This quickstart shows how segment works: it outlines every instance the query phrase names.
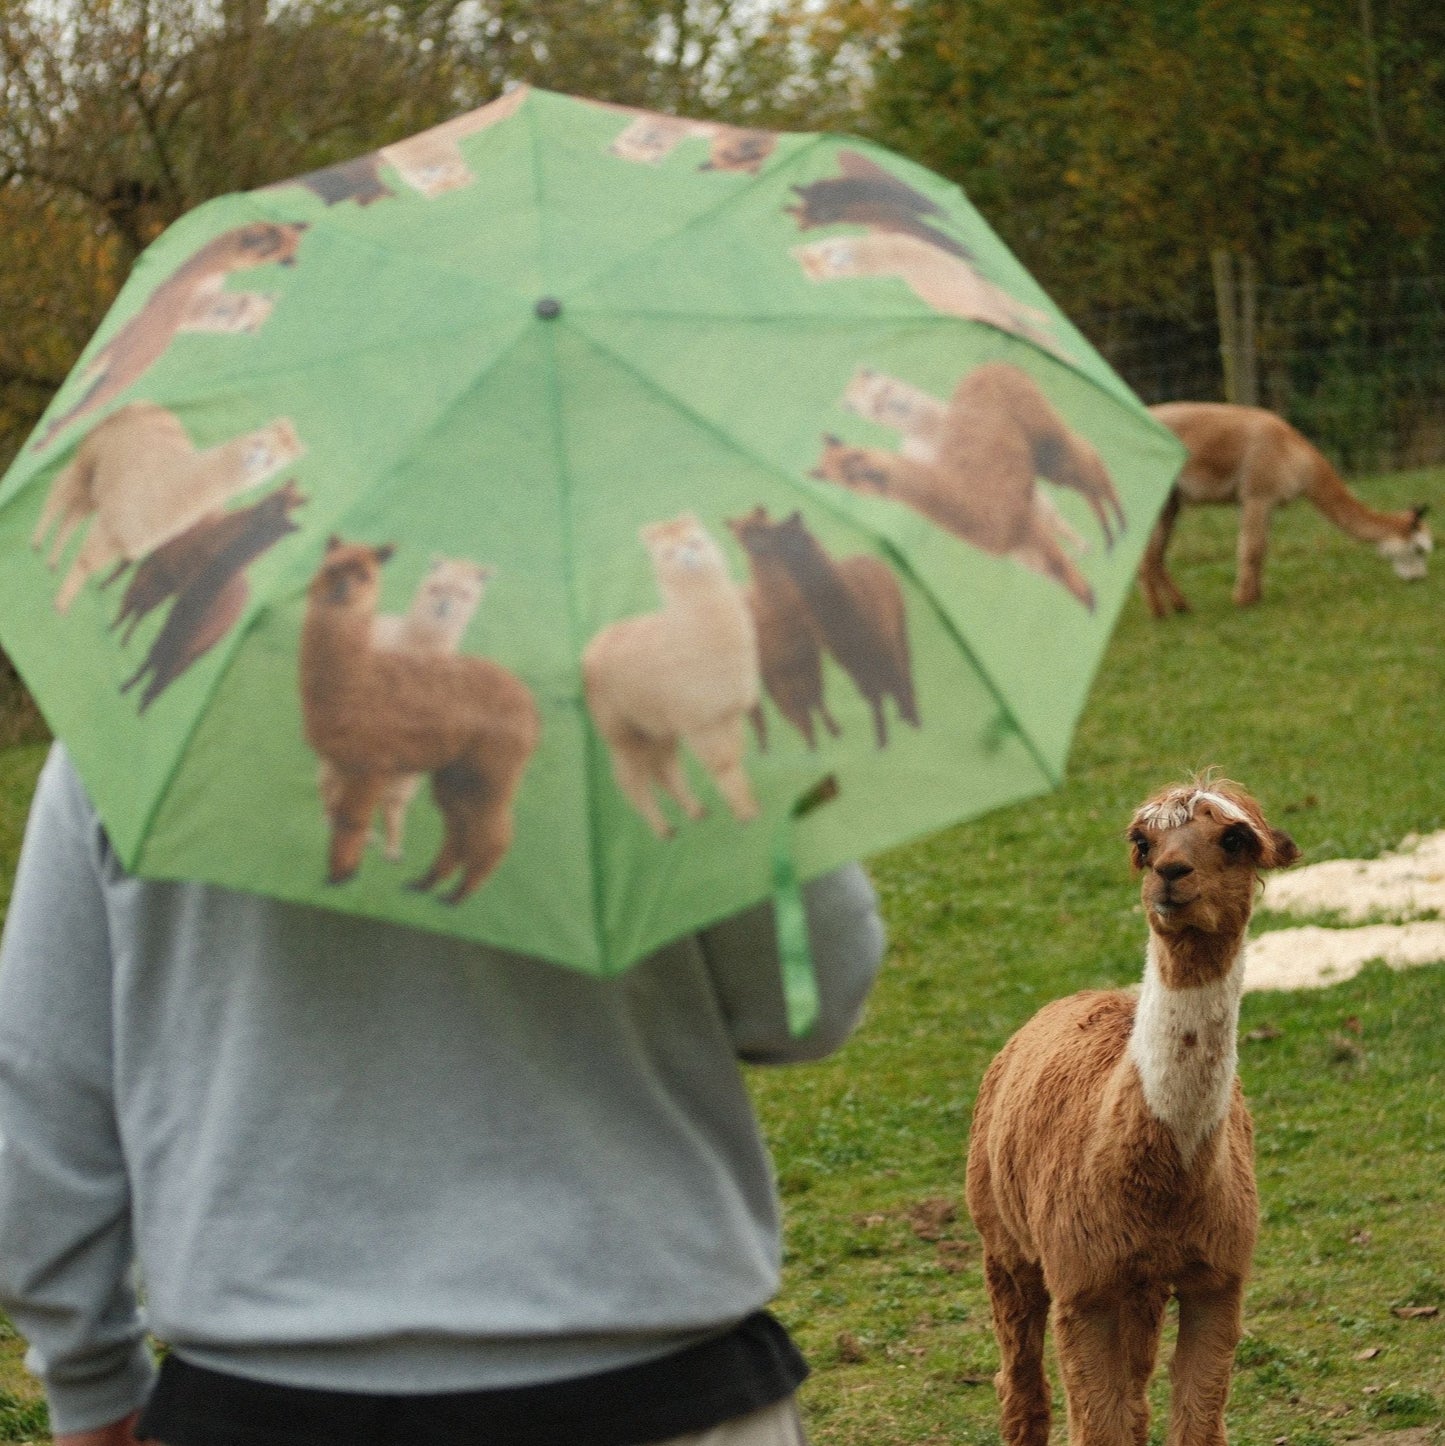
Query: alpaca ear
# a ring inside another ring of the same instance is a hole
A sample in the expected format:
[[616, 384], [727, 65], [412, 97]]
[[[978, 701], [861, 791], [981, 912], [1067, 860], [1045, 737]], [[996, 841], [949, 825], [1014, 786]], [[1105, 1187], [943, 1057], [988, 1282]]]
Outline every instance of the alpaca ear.
[[1421, 503], [1412, 507], [1411, 509], [1414, 526], [1418, 526], [1421, 522], [1429, 510], [1429, 503]]
[[344, 545], [342, 540], [338, 535], [333, 533], [328, 537], [325, 550], [329, 553], [338, 549]]
[[392, 543], [385, 543], [380, 545], [373, 550], [375, 559], [378, 564], [385, 564], [396, 553], [396, 546]]
[[1261, 839], [1262, 847], [1259, 867], [1263, 869], [1285, 868], [1296, 862], [1301, 856], [1301, 851], [1292, 838], [1283, 831], [1266, 825]]

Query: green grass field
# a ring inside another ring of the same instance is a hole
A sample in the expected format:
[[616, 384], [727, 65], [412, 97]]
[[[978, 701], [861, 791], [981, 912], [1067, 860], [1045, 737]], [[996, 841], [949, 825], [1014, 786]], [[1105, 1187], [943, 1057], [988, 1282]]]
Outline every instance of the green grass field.
[[[1445, 828], [1441, 621], [1445, 558], [1428, 581], [1406, 587], [1371, 553], [1299, 507], [1276, 518], [1262, 605], [1244, 613], [1232, 608], [1234, 513], [1186, 513], [1176, 535], [1171, 567], [1197, 610], [1156, 625], [1132, 597], [1093, 692], [1063, 790], [875, 861], [893, 946], [864, 1027], [844, 1052], [824, 1065], [753, 1073], [752, 1084], [775, 1153], [787, 1216], [785, 1289], [777, 1307], [816, 1365], [804, 1395], [814, 1446], [995, 1443], [995, 1361], [975, 1237], [961, 1208], [964, 1147], [976, 1085], [992, 1053], [1035, 1008], [1060, 993], [1138, 979], [1145, 931], [1121, 836], [1132, 807], [1156, 786], [1211, 763], [1248, 786], [1305, 850], [1306, 861], [1376, 855], [1408, 834]], [[1445, 1305], [1445, 1054], [1440, 1042], [1445, 966], [1394, 973], [1376, 964], [1354, 981], [1319, 991], [1246, 996], [1240, 1066], [1256, 1120], [1263, 1224], [1230, 1412], [1233, 1441], [1308, 1446], [1375, 1440], [1406, 1446], [1445, 1441], [1445, 1318], [1397, 1310]], [[22, 1374], [18, 1341], [0, 1338], [0, 1441], [43, 1440], [33, 1386]], [[0, 752], [0, 843], [8, 876], [38, 749]], [[1445, 500], [1445, 471], [1367, 481], [1358, 490], [1378, 506]], [[1298, 922], [1260, 915], [1256, 930]]]

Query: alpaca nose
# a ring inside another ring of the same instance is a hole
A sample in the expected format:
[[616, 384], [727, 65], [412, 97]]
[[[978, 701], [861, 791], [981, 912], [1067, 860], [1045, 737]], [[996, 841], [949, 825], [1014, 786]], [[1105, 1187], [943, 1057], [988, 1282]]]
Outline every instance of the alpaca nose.
[[1167, 882], [1172, 883], [1192, 873], [1193, 866], [1183, 861], [1163, 861], [1155, 865], [1155, 871]]

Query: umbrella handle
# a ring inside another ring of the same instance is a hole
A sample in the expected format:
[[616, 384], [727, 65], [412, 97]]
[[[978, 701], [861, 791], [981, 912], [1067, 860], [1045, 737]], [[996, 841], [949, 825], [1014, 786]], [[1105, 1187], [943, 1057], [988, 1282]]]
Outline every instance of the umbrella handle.
[[792, 848], [792, 826], [818, 806], [835, 798], [840, 790], [835, 775], [829, 774], [801, 795], [782, 820], [774, 841], [773, 868], [775, 926], [785, 1004], [790, 1033], [795, 1039], [806, 1035], [816, 1024], [821, 1006], [808, 933], [807, 918]]

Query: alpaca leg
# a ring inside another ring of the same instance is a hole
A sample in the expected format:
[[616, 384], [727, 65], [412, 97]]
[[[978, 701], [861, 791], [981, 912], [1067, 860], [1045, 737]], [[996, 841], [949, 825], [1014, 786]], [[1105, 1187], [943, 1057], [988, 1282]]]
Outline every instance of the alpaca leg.
[[888, 740], [886, 715], [884, 709], [884, 696], [880, 693], [869, 696], [868, 701], [872, 709], [876, 744], [879, 749], [886, 748]]
[[389, 784], [381, 801], [381, 809], [384, 833], [384, 855], [390, 862], [399, 862], [402, 857], [406, 813], [419, 787], [420, 775], [401, 776]]
[[372, 817], [388, 778], [388, 774], [372, 771], [342, 770], [336, 805], [332, 818], [332, 835], [329, 856], [328, 883], [342, 883], [354, 875], [361, 862], [369, 837]]
[[1125, 1318], [1137, 1308], [1135, 1300], [1086, 1307], [1079, 1304], [1055, 1307], [1054, 1324], [1056, 1346], [1067, 1399], [1070, 1446], [1146, 1446], [1148, 1431], [1147, 1405], [1143, 1392], [1134, 1393], [1135, 1372], [1129, 1340], [1134, 1333], [1133, 1325], [1126, 1327]]
[[649, 742], [637, 737], [609, 737], [615, 779], [620, 790], [660, 839], [670, 839], [675, 831], [658, 804], [653, 792], [654, 769], [651, 765]]
[[1170, 492], [1152, 532], [1139, 568], [1138, 578], [1148, 607], [1153, 616], [1162, 619], [1171, 612], [1189, 612], [1189, 604], [1168, 573], [1163, 560], [1183, 503], [1178, 489]]
[[1268, 543], [1268, 533], [1273, 504], [1261, 498], [1246, 498], [1241, 504], [1240, 525], [1237, 553], [1237, 575], [1233, 598], [1237, 606], [1249, 606], [1258, 602], [1262, 594], [1262, 571]]
[[1047, 1446], [1051, 1411], [1050, 1392], [1042, 1358], [1049, 1302], [1040, 1266], [1023, 1263], [1007, 1269], [996, 1257], [986, 1252], [984, 1262], [986, 1283], [1001, 1362], [995, 1382], [1001, 1409], [1000, 1435], [1007, 1446]]
[[510, 847], [514, 832], [513, 818], [510, 806], [493, 801], [486, 804], [480, 816], [468, 817], [459, 831], [459, 845], [465, 871], [456, 886], [441, 898], [444, 903], [456, 905], [476, 890], [497, 866]]
[[766, 752], [768, 748], [766, 719], [761, 700], [749, 711], [749, 718], [754, 731], [758, 746], [760, 752]]
[[651, 776], [683, 810], [688, 818], [695, 821], [706, 816], [708, 810], [693, 794], [683, 766], [680, 750], [676, 741], [670, 740], [652, 746], [649, 756]]
[[87, 515], [81, 508], [64, 512], [47, 555], [47, 565], [52, 571], [56, 568], [68, 542]]
[[55, 606], [63, 615], [67, 612], [88, 578], [105, 566], [124, 558], [123, 548], [114, 542], [100, 520], [97, 516], [70, 570], [67, 574], [56, 597]]
[[818, 706], [819, 715], [830, 736], [836, 738], [841, 736], [842, 729], [831, 714], [826, 705], [820, 702]]
[[1226, 1446], [1224, 1419], [1236, 1346], [1242, 1333], [1242, 1282], [1234, 1282], [1218, 1290], [1180, 1290], [1178, 1339], [1171, 1368], [1172, 1398], [1168, 1446]]
[[689, 733], [685, 740], [706, 768], [733, 815], [741, 823], [756, 817], [760, 811], [743, 765], [744, 737], [741, 715], [737, 714], [722, 722]]
[[428, 892], [440, 882], [455, 872], [461, 862], [461, 855], [451, 820], [443, 809], [445, 829], [442, 843], [431, 865], [423, 875], [407, 883], [407, 889], [419, 892]]

